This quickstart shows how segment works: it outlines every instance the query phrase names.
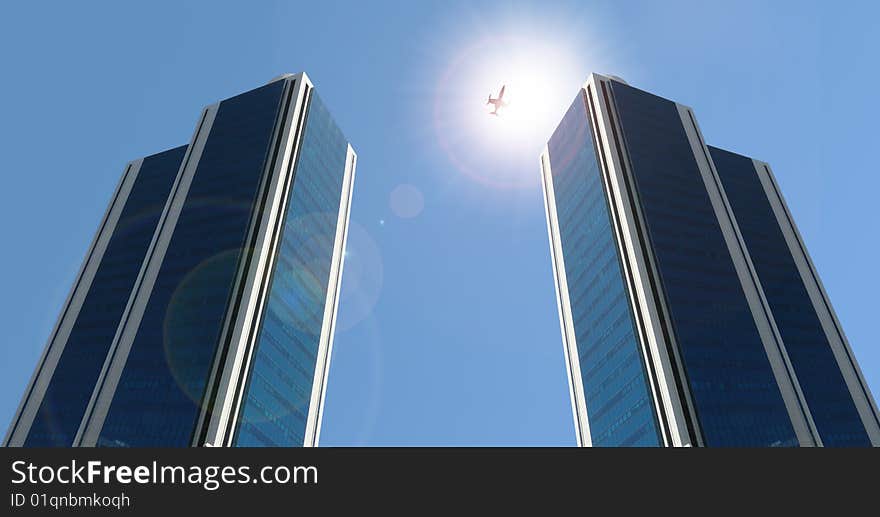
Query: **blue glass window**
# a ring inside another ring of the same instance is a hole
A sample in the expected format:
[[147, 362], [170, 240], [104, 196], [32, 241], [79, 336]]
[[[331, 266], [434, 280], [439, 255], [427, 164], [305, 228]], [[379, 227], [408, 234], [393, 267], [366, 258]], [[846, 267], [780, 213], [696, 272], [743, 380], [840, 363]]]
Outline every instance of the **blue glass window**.
[[610, 214], [585, 104], [583, 91], [574, 101], [548, 143], [556, 205], [580, 368], [592, 441], [594, 446], [657, 446], [661, 443], [651, 394], [624, 279], [618, 248], [612, 229]]
[[727, 195], [798, 380], [824, 445], [829, 446], [871, 446], [870, 441], [823, 330], [819, 319], [756, 171], [752, 159], [710, 146], [710, 151]]
[[313, 386], [319, 341], [323, 320], [342, 190], [348, 142], [317, 95], [313, 94], [310, 102], [302, 145], [289, 198], [266, 306], [240, 417], [236, 442], [237, 446], [302, 446]]
[[267, 159], [271, 151], [273, 130], [280, 110], [284, 81], [277, 81], [221, 102], [136, 335], [98, 440], [98, 446], [188, 446], [191, 441], [230, 299], [239, 262], [242, 258], [249, 226]]
[[683, 126], [675, 103], [618, 82], [613, 82], [611, 87], [632, 169], [631, 173], [645, 219], [646, 228], [672, 324], [705, 443], [709, 446], [796, 446], [798, 442], [746, 298]]
[[135, 282], [187, 147], [183, 146], [144, 158], [139, 173], [135, 180], [68, 338], [66, 344], [25, 441], [25, 447], [71, 446], [78, 429]]

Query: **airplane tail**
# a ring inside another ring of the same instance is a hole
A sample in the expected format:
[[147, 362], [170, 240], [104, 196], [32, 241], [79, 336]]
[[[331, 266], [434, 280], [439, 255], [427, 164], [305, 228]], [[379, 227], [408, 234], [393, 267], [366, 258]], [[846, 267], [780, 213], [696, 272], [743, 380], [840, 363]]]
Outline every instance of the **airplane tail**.
[[491, 94], [489, 94], [487, 102], [487, 105], [492, 103], [492, 101]]

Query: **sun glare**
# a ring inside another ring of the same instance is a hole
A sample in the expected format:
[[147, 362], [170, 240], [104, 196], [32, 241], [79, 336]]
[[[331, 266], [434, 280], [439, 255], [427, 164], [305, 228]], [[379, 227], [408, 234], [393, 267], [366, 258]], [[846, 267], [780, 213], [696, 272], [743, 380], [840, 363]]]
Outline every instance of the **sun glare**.
[[497, 95], [501, 87], [505, 87], [504, 101], [508, 104], [500, 109], [498, 117], [486, 117], [476, 110], [472, 110], [479, 118], [473, 121], [480, 130], [492, 128], [483, 135], [490, 138], [498, 137], [509, 143], [518, 145], [537, 146], [548, 136], [546, 132], [559, 114], [562, 99], [570, 100], [583, 78], [573, 79], [571, 83], [562, 78], [567, 70], [576, 68], [562, 50], [547, 44], [507, 39], [487, 44], [489, 51], [473, 61], [470, 82], [474, 92]]
[[[439, 84], [435, 101], [434, 122], [438, 139], [451, 160], [458, 169], [479, 180], [496, 186], [515, 187], [537, 184], [535, 180], [539, 153], [586, 77], [587, 63], [574, 58], [571, 50], [560, 44], [523, 37], [486, 37], [463, 49], [452, 61]], [[494, 106], [486, 103], [489, 97], [496, 98], [505, 86], [504, 100], [506, 104], [493, 116]]]

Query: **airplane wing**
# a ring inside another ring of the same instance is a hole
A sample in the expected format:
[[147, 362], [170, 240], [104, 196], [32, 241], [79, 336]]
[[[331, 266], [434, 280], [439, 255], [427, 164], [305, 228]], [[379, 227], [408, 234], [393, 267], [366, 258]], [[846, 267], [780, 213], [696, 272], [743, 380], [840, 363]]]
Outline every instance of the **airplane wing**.
[[504, 94], [506, 86], [507, 85], [503, 85], [499, 93], [497, 100], [500, 101], [503, 99]]

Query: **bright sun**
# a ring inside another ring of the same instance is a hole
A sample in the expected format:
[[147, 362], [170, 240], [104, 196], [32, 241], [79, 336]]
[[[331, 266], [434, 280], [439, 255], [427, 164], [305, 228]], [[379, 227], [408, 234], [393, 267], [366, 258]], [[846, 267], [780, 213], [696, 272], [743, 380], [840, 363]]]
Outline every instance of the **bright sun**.
[[[441, 145], [458, 169], [484, 182], [505, 186], [535, 183], [538, 155], [586, 77], [587, 63], [579, 63], [565, 47], [524, 37], [487, 37], [464, 49], [452, 61], [438, 85], [434, 109], [434, 125]], [[501, 108], [498, 116], [489, 115], [494, 107], [486, 104], [487, 96], [497, 97], [502, 86], [506, 86], [504, 99], [508, 104]]]
[[559, 76], [569, 75], [564, 71], [575, 68], [561, 49], [545, 44], [507, 40], [507, 50], [481, 61], [472, 79], [475, 92], [493, 92], [496, 97], [502, 85], [506, 86], [504, 99], [508, 104], [499, 111], [500, 115], [496, 117], [482, 117], [484, 127], [495, 127], [486, 136], [495, 135], [510, 143], [521, 145], [537, 145], [549, 136], [546, 130], [560, 114], [558, 109], [566, 104], [575, 93], [583, 78], [573, 79], [572, 83]]

